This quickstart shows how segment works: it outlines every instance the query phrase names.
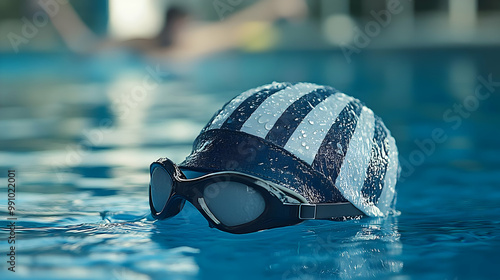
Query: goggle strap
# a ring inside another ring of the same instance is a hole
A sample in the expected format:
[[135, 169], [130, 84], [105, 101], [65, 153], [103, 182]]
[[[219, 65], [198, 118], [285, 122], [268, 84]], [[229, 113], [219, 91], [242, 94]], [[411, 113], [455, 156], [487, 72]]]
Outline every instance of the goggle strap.
[[357, 208], [350, 202], [341, 202], [337, 203], [331, 203], [309, 204], [305, 203], [301, 204], [294, 204], [298, 209], [297, 215], [299, 219], [306, 220], [306, 219], [327, 220], [342, 218], [353, 217], [364, 215], [364, 213]]

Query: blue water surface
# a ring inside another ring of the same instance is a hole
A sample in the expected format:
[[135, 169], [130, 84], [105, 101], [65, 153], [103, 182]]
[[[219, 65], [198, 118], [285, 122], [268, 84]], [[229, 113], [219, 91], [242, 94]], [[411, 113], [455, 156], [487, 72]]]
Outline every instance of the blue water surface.
[[[297, 51], [244, 54], [234, 52], [217, 55], [192, 66], [188, 71], [181, 71], [166, 62], [119, 56], [78, 56], [66, 54], [24, 54], [0, 56], [0, 182], [1, 186], [0, 279], [373, 279], [497, 279], [500, 247], [500, 130], [500, 83], [484, 86], [479, 97], [473, 94], [482, 80], [500, 81], [500, 54], [496, 48], [423, 49], [421, 50], [366, 50], [347, 61], [340, 51], [301, 52]], [[233, 235], [209, 228], [205, 219], [189, 204], [173, 219], [155, 222], [149, 215], [148, 192], [148, 165], [159, 157], [167, 156], [177, 162], [189, 154], [193, 140], [212, 114], [240, 91], [274, 81], [307, 81], [330, 85], [363, 101], [383, 119], [397, 141], [402, 167], [398, 191], [397, 214], [384, 219], [367, 218], [344, 222], [308, 221], [299, 225], [243, 235]], [[7, 174], [8, 169], [16, 169], [16, 272], [8, 271]], [[432, 140], [437, 130], [439, 141]]]

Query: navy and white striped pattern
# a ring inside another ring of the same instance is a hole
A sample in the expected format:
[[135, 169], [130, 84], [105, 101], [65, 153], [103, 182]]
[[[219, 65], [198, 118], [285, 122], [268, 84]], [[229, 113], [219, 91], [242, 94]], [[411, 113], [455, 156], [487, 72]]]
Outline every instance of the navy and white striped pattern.
[[378, 117], [358, 100], [337, 91], [330, 87], [307, 83], [290, 84], [286, 83], [272, 83], [272, 84], [249, 90], [236, 97], [225, 105], [206, 126], [202, 132], [216, 129], [240, 131], [262, 138], [292, 153], [328, 178], [341, 192], [344, 197], [369, 216], [384, 216], [389, 210], [394, 196], [398, 170], [397, 148], [393, 137]]

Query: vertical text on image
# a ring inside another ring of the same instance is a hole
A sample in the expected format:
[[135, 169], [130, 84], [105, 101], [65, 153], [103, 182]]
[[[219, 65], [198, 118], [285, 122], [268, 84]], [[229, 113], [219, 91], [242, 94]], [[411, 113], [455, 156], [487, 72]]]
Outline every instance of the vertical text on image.
[[17, 218], [15, 214], [16, 208], [16, 175], [16, 171], [13, 169], [8, 170], [7, 183], [7, 210], [9, 214], [7, 218], [8, 222], [7, 229], [9, 231], [9, 235], [7, 239], [9, 245], [7, 256], [8, 257], [7, 262], [9, 265], [8, 270], [14, 272], [15, 272], [16, 258], [16, 250], [15, 246], [16, 242], [16, 231], [15, 233], [16, 226], [16, 222]]

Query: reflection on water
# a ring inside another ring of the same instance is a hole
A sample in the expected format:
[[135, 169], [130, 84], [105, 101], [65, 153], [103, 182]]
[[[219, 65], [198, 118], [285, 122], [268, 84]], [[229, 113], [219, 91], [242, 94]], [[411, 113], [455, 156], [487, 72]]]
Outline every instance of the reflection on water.
[[90, 278], [113, 277], [117, 279], [137, 277], [141, 279], [173, 278], [181, 276], [188, 279], [205, 275], [215, 275], [221, 271], [233, 275], [237, 273], [247, 273], [253, 277], [270, 277], [274, 279], [342, 279], [383, 277], [401, 272], [404, 263], [399, 259], [402, 247], [397, 230], [397, 216], [386, 220], [376, 219], [365, 219], [343, 223], [339, 222], [309, 222], [293, 227], [246, 235], [233, 235], [208, 228], [204, 219], [193, 206], [188, 206], [177, 218], [160, 222], [153, 222], [151, 218], [122, 213], [101, 213], [103, 221], [98, 222], [64, 226], [54, 226], [61, 221], [53, 221], [49, 223], [22, 223], [33, 227], [24, 227], [19, 230], [19, 238], [23, 241], [22, 254], [31, 253], [23, 261], [19, 269], [31, 273], [41, 272], [49, 266], [57, 276], [58, 270], [67, 272], [60, 277], [82, 273], [78, 267], [93, 267], [92, 271], [86, 271], [84, 275]]
[[[106, 62], [93, 62], [90, 70], [82, 66], [77, 74], [64, 73], [64, 82], [55, 73], [38, 79], [38, 72], [27, 71], [22, 78], [1, 72], [0, 81], [4, 89], [0, 93], [0, 169], [17, 169], [19, 190], [17, 196], [19, 222], [18, 273], [14, 276], [0, 272], [3, 279], [65, 279], [75, 277], [90, 279], [232, 279], [237, 275], [242, 279], [281, 279], [424, 278], [495, 278], [500, 242], [498, 175], [500, 151], [498, 147], [499, 95], [495, 92], [455, 128], [442, 117], [445, 111], [462, 102], [477, 87], [478, 75], [500, 80], [497, 64], [497, 51], [483, 50], [371, 52], [360, 54], [348, 66], [338, 53], [317, 52], [306, 55], [249, 54], [206, 60], [186, 79], [174, 79], [169, 75], [152, 76], [147, 69], [156, 65], [135, 65], [120, 70], [116, 65], [106, 72]], [[231, 97], [244, 90], [273, 80], [306, 81], [332, 85], [362, 100], [382, 118], [397, 140], [401, 158], [412, 165], [403, 167], [404, 180], [398, 185], [398, 205], [401, 215], [383, 219], [366, 219], [344, 222], [309, 221], [300, 225], [244, 235], [231, 235], [208, 227], [205, 219], [190, 204], [174, 218], [166, 221], [153, 221], [149, 215], [147, 189], [149, 163], [165, 155], [179, 163], [190, 151], [192, 141], [214, 112]], [[445, 142], [436, 144], [432, 153], [421, 162], [410, 161], [412, 152], [421, 150], [415, 141], [428, 139], [436, 127], [443, 129], [448, 137]], [[98, 79], [90, 73], [98, 64], [108, 76]], [[236, 70], [240, 72], [230, 81], [216, 75]], [[0, 214], [7, 215], [4, 201], [0, 201]], [[279, 71], [285, 66], [294, 67], [301, 71]], [[0, 239], [5, 240], [7, 232], [2, 228]]]
[[398, 258], [402, 251], [402, 245], [399, 241], [399, 234], [397, 230], [397, 217], [391, 217], [387, 220], [369, 219], [344, 224], [336, 224], [326, 223], [309, 230], [297, 244], [297, 255], [289, 256], [293, 264], [290, 270], [285, 272], [283, 279], [329, 279], [333, 277], [343, 279], [381, 277], [398, 273], [402, 270], [403, 264]]

